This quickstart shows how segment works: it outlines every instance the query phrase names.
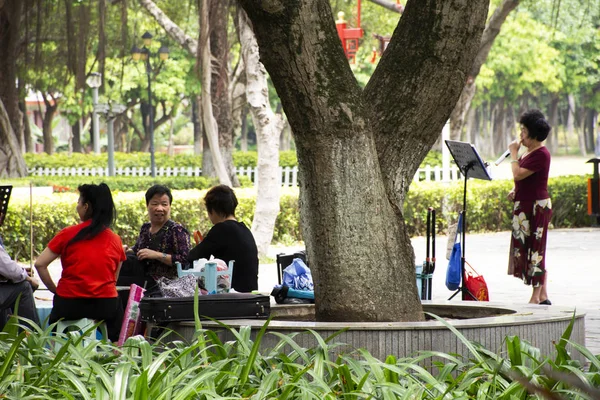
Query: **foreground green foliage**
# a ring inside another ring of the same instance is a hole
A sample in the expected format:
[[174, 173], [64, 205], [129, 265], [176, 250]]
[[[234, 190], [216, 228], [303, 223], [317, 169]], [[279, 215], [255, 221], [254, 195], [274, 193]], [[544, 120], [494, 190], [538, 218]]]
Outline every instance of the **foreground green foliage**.
[[[556, 354], [553, 358], [541, 356], [539, 350], [516, 337], [506, 337], [506, 349], [500, 356], [469, 341], [451, 326], [445, 323], [470, 352], [468, 357], [425, 351], [414, 357], [398, 358], [390, 355], [384, 361], [375, 359], [364, 348], [340, 354], [334, 336], [324, 339], [312, 330], [317, 346], [303, 349], [294, 340], [295, 334], [267, 333], [268, 320], [253, 340], [249, 326], [236, 330], [224, 326], [236, 337], [234, 341], [222, 342], [216, 332], [202, 328], [196, 311], [196, 333], [193, 342], [151, 343], [141, 336], [132, 337], [120, 348], [104, 341], [92, 340], [85, 341], [76, 333], [53, 335], [50, 328], [18, 331], [16, 321], [11, 321], [0, 335], [0, 396], [8, 398], [64, 399], [204, 399], [223, 398], [334, 399], [338, 398], [361, 399], [440, 399], [463, 398], [492, 399], [535, 399], [537, 394], [554, 394], [563, 399], [591, 399], [599, 393], [594, 388], [600, 385], [600, 361], [585, 348], [575, 343], [569, 343], [589, 360], [590, 368], [586, 370], [566, 352], [573, 322], [556, 346]], [[277, 335], [280, 340], [273, 349], [261, 349], [261, 339], [268, 334]]]
[[[440, 183], [412, 183], [404, 208], [408, 232], [412, 236], [424, 235], [426, 226], [426, 211], [429, 206], [437, 209], [437, 230], [441, 235], [447, 231], [448, 224], [456, 221], [458, 212], [462, 209], [462, 183], [458, 182], [448, 185]], [[512, 181], [502, 180], [487, 182], [474, 180], [468, 184], [468, 232], [502, 231], [511, 229], [511, 216], [512, 204], [505, 196], [512, 187]], [[120, 235], [124, 243], [131, 245], [135, 242], [141, 226], [147, 219], [144, 192], [154, 182], [162, 183], [178, 189], [169, 179], [154, 181], [143, 178], [112, 178], [116, 180], [97, 178], [84, 178], [77, 183], [99, 183], [105, 180], [113, 190], [118, 213], [115, 232]], [[552, 228], [590, 227], [592, 220], [587, 214], [587, 176], [567, 176], [549, 179], [549, 189], [553, 202]], [[75, 207], [77, 196], [76, 192], [68, 193], [56, 193], [48, 198], [35, 198], [33, 209], [34, 255], [39, 254], [52, 237], [61, 229], [77, 222]], [[6, 220], [0, 231], [9, 253], [23, 259], [29, 259], [29, 199], [13, 197], [10, 202]], [[205, 233], [211, 226], [203, 204], [204, 190], [183, 190], [175, 192], [171, 217], [191, 231], [198, 229]], [[300, 225], [297, 189], [287, 189], [282, 191], [280, 202], [280, 212], [277, 218], [273, 239], [274, 243], [292, 243], [302, 240]], [[236, 189], [239, 204], [237, 210], [237, 218], [251, 227], [255, 206], [255, 189]], [[138, 188], [139, 192], [117, 192], [121, 188], [128, 185]], [[122, 181], [122, 185], [113, 186], [114, 181]], [[184, 186], [187, 178], [178, 178]], [[75, 184], [70, 190], [76, 190]]]

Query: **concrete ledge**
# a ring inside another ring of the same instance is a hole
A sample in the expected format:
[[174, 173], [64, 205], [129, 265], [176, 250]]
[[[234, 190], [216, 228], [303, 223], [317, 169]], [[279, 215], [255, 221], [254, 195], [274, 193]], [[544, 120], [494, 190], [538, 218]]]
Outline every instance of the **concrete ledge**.
[[[444, 318], [468, 339], [479, 343], [489, 350], [497, 353], [505, 351], [505, 336], [515, 335], [537, 347], [541, 350], [542, 355], [553, 355], [555, 351], [554, 344], [558, 342], [575, 314], [575, 320], [571, 341], [585, 345], [585, 314], [568, 307], [529, 305], [505, 305], [501, 304], [464, 302], [440, 303], [424, 302], [424, 311], [436, 314]], [[277, 332], [287, 334], [294, 332], [302, 332], [294, 338], [300, 346], [309, 348], [317, 345], [317, 340], [307, 329], [315, 331], [324, 339], [344, 329], [348, 329], [335, 338], [335, 343], [344, 343], [345, 346], [336, 348], [336, 352], [348, 352], [358, 348], [365, 348], [375, 357], [383, 360], [389, 353], [399, 357], [416, 355], [418, 351], [436, 351], [459, 354], [468, 358], [468, 350], [456, 335], [440, 322], [436, 320], [420, 322], [328, 322], [273, 320], [269, 323], [268, 332]], [[299, 313], [305, 316], [309, 314], [312, 307], [303, 305], [297, 306], [273, 306], [272, 315], [288, 318], [293, 314]], [[221, 322], [237, 330], [242, 326], [251, 326], [253, 338], [266, 321], [254, 319], [221, 320]], [[168, 326], [187, 340], [191, 340], [194, 332], [194, 322], [181, 322]], [[223, 341], [234, 340], [233, 335], [212, 321], [203, 321], [203, 327], [216, 331]], [[261, 345], [263, 349], [274, 347], [281, 340], [275, 335], [264, 335]], [[585, 358], [577, 352], [572, 352], [572, 357], [583, 362]], [[468, 316], [475, 318], [459, 319]]]

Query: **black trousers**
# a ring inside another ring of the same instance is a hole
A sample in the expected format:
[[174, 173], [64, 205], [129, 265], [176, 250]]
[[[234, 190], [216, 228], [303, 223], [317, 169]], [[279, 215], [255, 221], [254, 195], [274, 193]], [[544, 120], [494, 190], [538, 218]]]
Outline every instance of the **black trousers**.
[[[7, 316], [13, 312], [16, 311], [19, 316], [32, 320], [35, 323], [39, 325], [40, 323], [34, 300], [31, 284], [27, 281], [23, 281], [18, 283], [12, 283], [4, 282], [0, 283], [0, 330], [4, 328], [4, 326], [7, 321]], [[19, 303], [18, 310], [15, 309], [16, 302], [19, 297]]]
[[124, 312], [118, 297], [110, 298], [64, 298], [54, 294], [53, 308], [49, 317], [49, 323], [52, 324], [60, 319], [71, 320], [84, 318], [88, 318], [96, 320], [102, 320], [106, 323], [108, 336], [110, 340], [114, 342], [118, 341]]

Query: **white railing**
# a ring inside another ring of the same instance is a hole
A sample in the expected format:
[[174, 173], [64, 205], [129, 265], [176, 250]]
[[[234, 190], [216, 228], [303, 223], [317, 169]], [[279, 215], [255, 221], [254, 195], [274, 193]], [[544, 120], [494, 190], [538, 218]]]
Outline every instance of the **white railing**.
[[443, 167], [439, 166], [432, 167], [434, 166], [427, 165], [423, 168], [418, 169], [413, 179], [418, 182], [423, 181], [429, 182], [430, 181], [454, 181], [462, 179], [462, 176], [458, 167], [453, 163], [449, 168], [447, 172], [447, 177], [445, 176]]
[[[57, 168], [42, 168], [28, 169], [29, 174], [35, 176], [108, 176], [108, 168], [65, 168], [61, 167]], [[198, 167], [161, 167], [156, 169], [156, 175], [161, 177], [168, 176], [202, 176], [202, 169]], [[443, 168], [438, 166], [435, 167], [428, 166], [418, 170], [414, 176], [414, 180], [419, 181], [441, 181], [445, 178]], [[298, 166], [292, 167], [280, 167], [280, 171], [283, 187], [296, 187], [298, 184]], [[115, 176], [151, 176], [151, 167], [127, 168], [115, 168]], [[240, 176], [248, 176], [252, 182], [256, 182], [257, 167], [238, 167], [235, 172]], [[461, 179], [460, 172], [454, 164], [449, 170], [447, 180], [452, 181]]]

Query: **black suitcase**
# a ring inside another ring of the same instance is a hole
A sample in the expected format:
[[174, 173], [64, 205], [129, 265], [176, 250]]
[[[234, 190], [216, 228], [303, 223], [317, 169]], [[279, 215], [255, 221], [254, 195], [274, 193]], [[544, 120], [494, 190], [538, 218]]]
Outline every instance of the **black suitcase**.
[[[209, 295], [199, 296], [198, 301], [200, 318], [207, 317], [218, 319], [245, 319], [249, 318], [266, 319], [270, 314], [270, 296], [242, 293], [224, 293]], [[169, 298], [159, 297], [153, 298], [149, 297], [141, 300], [140, 305], [141, 319], [148, 322], [161, 323], [194, 320], [194, 297]]]

